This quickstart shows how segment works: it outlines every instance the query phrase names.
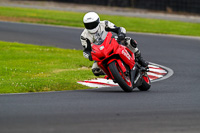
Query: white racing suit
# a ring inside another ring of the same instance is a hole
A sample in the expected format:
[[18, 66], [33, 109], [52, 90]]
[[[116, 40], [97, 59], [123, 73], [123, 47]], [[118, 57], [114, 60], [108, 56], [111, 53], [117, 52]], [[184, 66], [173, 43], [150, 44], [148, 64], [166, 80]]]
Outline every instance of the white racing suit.
[[[91, 52], [91, 42], [94, 43], [99, 41], [102, 36], [106, 37], [107, 33], [108, 32], [110, 31], [115, 33], [119, 36], [117, 37], [120, 38], [125, 39], [125, 47], [126, 46], [134, 53], [136, 58], [138, 58], [138, 64], [139, 62], [142, 66], [147, 67], [149, 63], [142, 59], [141, 54], [141, 53], [137, 47], [137, 42], [129, 37], [127, 37], [125, 38], [126, 32], [125, 28], [121, 27], [118, 27], [114, 25], [114, 24], [109, 21], [100, 21], [99, 28], [97, 32], [93, 34], [89, 33], [87, 29], [84, 29], [84, 30], [81, 35], [80, 39], [83, 47], [84, 48], [83, 52], [83, 56], [91, 61], [92, 61]], [[98, 66], [96, 60], [93, 64], [92, 69], [92, 71], [96, 77], [97, 76], [104, 74], [104, 73]]]

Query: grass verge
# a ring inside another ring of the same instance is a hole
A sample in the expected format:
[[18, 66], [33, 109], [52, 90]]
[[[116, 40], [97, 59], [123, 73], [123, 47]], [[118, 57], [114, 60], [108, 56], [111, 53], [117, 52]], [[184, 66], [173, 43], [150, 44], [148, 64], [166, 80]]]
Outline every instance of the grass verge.
[[[155, 19], [138, 18], [134, 17], [115, 16], [107, 15], [100, 15], [102, 21], [103, 20], [108, 20], [114, 23], [118, 26], [122, 26], [126, 28], [129, 31], [139, 32], [154, 33], [170, 34], [181, 35], [200, 36], [200, 24], [198, 23], [194, 23], [175, 21], [171, 21]], [[27, 22], [45, 24], [61, 25], [68, 26], [79, 27], [83, 27], [82, 19], [84, 15], [84, 13], [73, 12], [61, 11], [48, 10], [36, 9], [23, 8], [5, 7], [0, 7], [0, 20], [14, 21], [21, 22]]]
[[52, 91], [69, 90], [84, 89], [89, 88], [76, 83], [77, 81], [82, 80], [89, 79], [94, 77], [91, 71], [92, 62], [89, 61], [83, 57], [81, 50], [73, 50], [50, 47], [39, 46], [33, 45], [16, 43], [4, 42], [0, 41], [0, 93], [10, 93], [31, 92]]

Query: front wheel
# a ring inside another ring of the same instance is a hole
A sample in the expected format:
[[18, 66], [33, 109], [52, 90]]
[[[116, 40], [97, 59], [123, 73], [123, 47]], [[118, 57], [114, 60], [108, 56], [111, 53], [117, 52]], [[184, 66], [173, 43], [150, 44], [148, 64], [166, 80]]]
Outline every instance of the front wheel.
[[116, 62], [117, 61], [114, 61], [109, 64], [109, 68], [114, 78], [121, 88], [126, 92], [132, 92], [133, 89], [131, 81], [129, 76], [127, 76], [123, 73], [121, 69]]
[[148, 91], [149, 90], [151, 86], [151, 82], [148, 76], [143, 76], [142, 79], [142, 85], [137, 88], [141, 91]]

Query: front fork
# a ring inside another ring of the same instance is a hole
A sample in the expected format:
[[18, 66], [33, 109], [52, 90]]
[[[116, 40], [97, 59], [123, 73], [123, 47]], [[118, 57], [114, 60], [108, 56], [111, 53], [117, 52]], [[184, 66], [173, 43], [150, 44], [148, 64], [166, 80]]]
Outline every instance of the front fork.
[[130, 73], [131, 75], [131, 82], [134, 86], [134, 82], [136, 73], [137, 69], [136, 71], [137, 67], [136, 69], [136, 63], [133, 68], [132, 68]]
[[131, 68], [131, 81], [133, 85], [133, 88], [137, 87], [141, 85], [142, 85], [142, 77], [143, 75], [140, 69], [139, 70], [139, 66], [136, 64], [138, 63], [136, 63], [133, 68], [132, 70]]

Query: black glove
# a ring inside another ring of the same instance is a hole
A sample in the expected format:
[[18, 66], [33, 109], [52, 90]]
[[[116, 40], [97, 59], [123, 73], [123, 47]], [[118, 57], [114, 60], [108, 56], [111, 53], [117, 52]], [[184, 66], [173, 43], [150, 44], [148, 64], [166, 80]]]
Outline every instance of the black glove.
[[84, 57], [90, 59], [88, 60], [93, 61], [91, 53], [91, 50], [88, 48], [84, 48], [83, 53]]
[[89, 58], [90, 61], [93, 61], [91, 54], [90, 54], [88, 58]]
[[120, 32], [118, 35], [118, 41], [126, 40], [125, 39], [126, 35], [124, 33]]

